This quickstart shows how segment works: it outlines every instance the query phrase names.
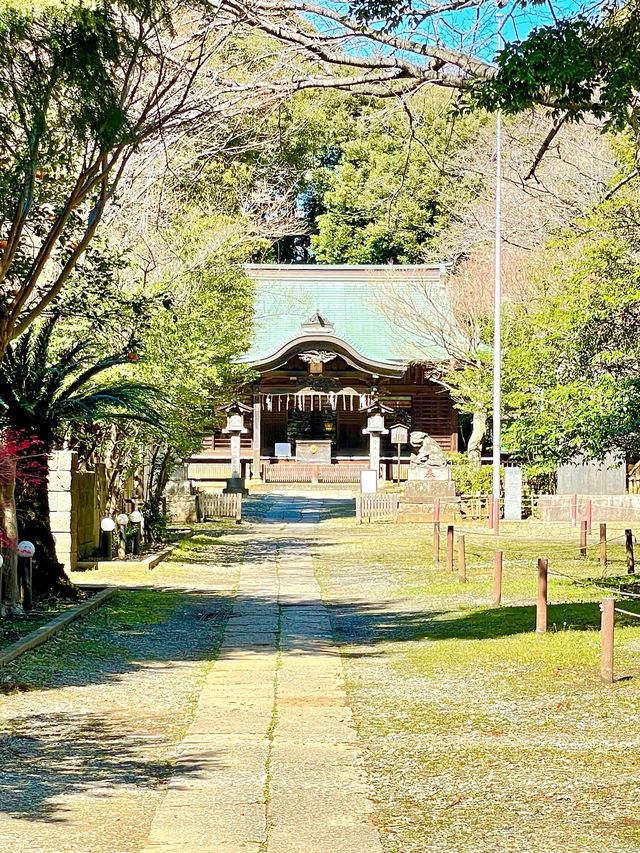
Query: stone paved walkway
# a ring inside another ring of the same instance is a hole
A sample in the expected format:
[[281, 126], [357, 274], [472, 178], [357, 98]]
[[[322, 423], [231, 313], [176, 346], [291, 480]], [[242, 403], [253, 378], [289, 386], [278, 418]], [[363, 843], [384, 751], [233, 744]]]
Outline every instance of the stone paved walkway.
[[187, 853], [381, 853], [379, 837], [372, 822], [361, 753], [346, 697], [339, 651], [332, 641], [329, 619], [314, 574], [306, 537], [319, 518], [313, 504], [302, 499], [278, 498], [246, 550], [237, 598], [226, 631], [221, 653], [204, 686], [193, 722], [181, 745], [176, 770], [165, 797], [158, 808], [144, 853], [178, 851]]

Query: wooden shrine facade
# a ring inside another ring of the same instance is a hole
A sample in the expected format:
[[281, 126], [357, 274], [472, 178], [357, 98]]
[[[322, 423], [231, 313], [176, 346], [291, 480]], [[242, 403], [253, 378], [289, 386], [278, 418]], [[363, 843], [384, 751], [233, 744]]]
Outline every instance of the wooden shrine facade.
[[[255, 350], [249, 362], [260, 378], [240, 391], [239, 399], [252, 408], [243, 421], [248, 431], [239, 438], [243, 478], [271, 482], [359, 482], [359, 471], [369, 466], [369, 437], [363, 431], [367, 426], [366, 408], [376, 400], [393, 411], [385, 415], [386, 427], [399, 423], [430, 434], [445, 451], [456, 451], [458, 439], [457, 414], [447, 391], [429, 379], [431, 365], [396, 357], [392, 351], [384, 358], [358, 342], [350, 332], [348, 315], [335, 324], [328, 310], [313, 310], [278, 346], [264, 347], [263, 353]], [[204, 440], [201, 452], [189, 460], [188, 477], [205, 488], [230, 476], [230, 439], [219, 429]], [[397, 449], [386, 436], [382, 436], [380, 477], [397, 477]], [[349, 274], [358, 286], [365, 287], [361, 269], [341, 268], [341, 281]], [[405, 445], [400, 470], [401, 477], [406, 476], [410, 448]], [[294, 271], [301, 279], [295, 294], [304, 293], [304, 271]], [[332, 267], [321, 268], [330, 289]], [[385, 346], [383, 321], [377, 318], [382, 338], [380, 348]], [[309, 447], [318, 451], [318, 462], [306, 452]], [[337, 313], [345, 299], [331, 307]], [[363, 308], [359, 322], [369, 319]], [[261, 268], [263, 274], [272, 275], [271, 268]]]

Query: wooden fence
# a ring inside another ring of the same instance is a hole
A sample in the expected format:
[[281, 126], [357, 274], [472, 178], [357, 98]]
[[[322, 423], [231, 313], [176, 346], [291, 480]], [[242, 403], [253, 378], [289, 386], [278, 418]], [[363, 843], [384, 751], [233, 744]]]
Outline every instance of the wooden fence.
[[393, 520], [397, 520], [399, 504], [399, 495], [391, 494], [368, 494], [356, 496], [356, 517], [357, 523], [362, 523], [365, 518], [370, 522], [372, 518], [384, 518]]
[[242, 517], [242, 497], [241, 493], [219, 494], [209, 493], [205, 492], [200, 494], [202, 516], [204, 519], [225, 517], [234, 518], [239, 523]]

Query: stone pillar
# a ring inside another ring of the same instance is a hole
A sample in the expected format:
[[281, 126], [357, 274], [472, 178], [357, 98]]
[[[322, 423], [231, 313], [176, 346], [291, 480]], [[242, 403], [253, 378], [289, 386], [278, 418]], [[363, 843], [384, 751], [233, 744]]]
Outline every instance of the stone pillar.
[[242, 477], [240, 449], [241, 447], [240, 437], [240, 433], [236, 432], [230, 434], [231, 462], [231, 479], [238, 479]]
[[261, 482], [260, 460], [261, 452], [261, 403], [260, 394], [255, 394], [253, 402], [253, 444], [252, 471], [251, 482], [256, 483]]
[[78, 559], [78, 485], [77, 474], [78, 460], [76, 451], [54, 451], [49, 462], [49, 494], [51, 530], [55, 537], [57, 558], [64, 564], [66, 572], [74, 569]]
[[371, 470], [375, 470], [379, 478], [380, 474], [380, 433], [370, 432], [369, 437], [369, 457], [370, 461], [369, 466]]

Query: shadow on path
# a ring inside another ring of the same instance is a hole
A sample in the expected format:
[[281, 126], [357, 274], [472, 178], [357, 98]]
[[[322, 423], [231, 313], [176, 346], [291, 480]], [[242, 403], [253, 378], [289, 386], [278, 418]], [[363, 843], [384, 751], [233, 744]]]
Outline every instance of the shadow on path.
[[88, 791], [96, 795], [109, 796], [109, 791], [124, 786], [139, 787], [154, 787], [166, 781], [172, 773], [197, 774], [201, 768], [197, 761], [175, 769], [168, 761], [145, 759], [140, 753], [163, 746], [163, 738], [128, 732], [125, 720], [110, 719], [95, 713], [73, 714], [66, 712], [46, 715], [32, 714], [7, 720], [10, 733], [0, 734], [0, 810], [13, 817], [28, 820], [60, 822], [65, 820], [65, 810], [56, 799]]

